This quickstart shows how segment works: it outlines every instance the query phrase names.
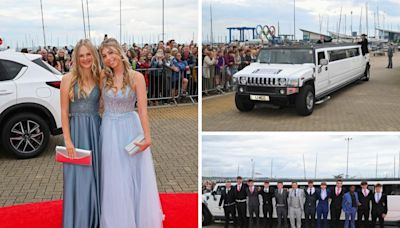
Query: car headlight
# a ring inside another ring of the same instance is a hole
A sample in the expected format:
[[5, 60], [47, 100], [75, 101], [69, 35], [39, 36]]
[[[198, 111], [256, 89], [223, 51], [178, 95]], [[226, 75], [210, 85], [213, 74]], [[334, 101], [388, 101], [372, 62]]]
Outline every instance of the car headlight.
[[279, 78], [279, 80], [278, 81], [280, 86], [286, 86], [287, 82], [286, 78]]
[[240, 84], [245, 85], [247, 82], [247, 78], [245, 77], [240, 77]]
[[299, 85], [299, 80], [297, 79], [289, 79], [287, 82], [287, 86], [290, 87], [298, 87]]
[[236, 77], [234, 77], [232, 78], [233, 84], [237, 84], [238, 80]]

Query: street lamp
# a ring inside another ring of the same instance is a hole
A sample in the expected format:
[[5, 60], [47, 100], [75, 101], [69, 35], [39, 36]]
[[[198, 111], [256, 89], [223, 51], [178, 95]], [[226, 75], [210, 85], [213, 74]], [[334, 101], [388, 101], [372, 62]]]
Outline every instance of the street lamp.
[[349, 159], [349, 148], [350, 140], [352, 140], [352, 138], [348, 137], [344, 139], [346, 140], [344, 141], [347, 141], [347, 158], [346, 173], [346, 179], [348, 179], [349, 175], [348, 175]]

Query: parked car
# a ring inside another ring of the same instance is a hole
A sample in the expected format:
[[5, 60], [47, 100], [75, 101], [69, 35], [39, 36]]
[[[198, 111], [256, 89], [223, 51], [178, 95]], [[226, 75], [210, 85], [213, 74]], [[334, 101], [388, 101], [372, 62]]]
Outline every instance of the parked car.
[[41, 55], [31, 54], [27, 54], [11, 51], [1, 51], [0, 57], [0, 140], [3, 147], [14, 155], [19, 158], [30, 158], [36, 156], [42, 152], [47, 148], [50, 136], [61, 134], [60, 91], [61, 73], [41, 59]]
[[257, 102], [268, 102], [280, 106], [295, 105], [298, 114], [306, 116], [313, 112], [315, 103], [322, 101], [327, 98], [329, 94], [351, 83], [360, 79], [368, 81], [370, 77], [369, 64], [369, 58], [362, 55], [361, 46], [353, 44], [320, 44], [316, 45], [304, 45], [293, 47], [285, 47], [281, 46], [265, 48], [261, 49], [258, 58], [258, 62], [249, 65], [234, 75], [234, 81], [237, 85], [236, 90], [235, 102], [237, 109], [244, 112], [252, 110]]

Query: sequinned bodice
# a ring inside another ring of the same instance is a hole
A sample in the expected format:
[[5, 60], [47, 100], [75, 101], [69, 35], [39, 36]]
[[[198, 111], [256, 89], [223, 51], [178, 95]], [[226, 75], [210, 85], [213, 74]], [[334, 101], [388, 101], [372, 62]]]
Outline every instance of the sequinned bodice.
[[70, 102], [69, 110], [70, 114], [81, 113], [98, 114], [99, 110], [99, 103], [100, 91], [98, 86], [96, 85], [90, 92], [86, 97], [80, 96], [82, 97], [78, 98], [79, 89], [78, 84], [74, 84], [74, 101]]
[[103, 89], [104, 111], [106, 113], [124, 113], [131, 112], [135, 111], [136, 95], [131, 89], [128, 85], [123, 93], [122, 89], [117, 91], [116, 95], [115, 95], [112, 89]]

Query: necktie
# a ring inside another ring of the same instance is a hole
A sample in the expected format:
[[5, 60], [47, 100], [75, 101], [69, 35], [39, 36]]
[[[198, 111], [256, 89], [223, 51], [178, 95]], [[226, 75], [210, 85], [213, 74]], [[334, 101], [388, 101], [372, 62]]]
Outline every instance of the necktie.
[[311, 195], [311, 187], [309, 190], [309, 195]]
[[237, 188], [237, 191], [240, 191], [240, 186], [238, 184]]
[[338, 196], [340, 192], [340, 189], [338, 187], [336, 191], [336, 196]]
[[366, 189], [362, 190], [364, 191], [364, 197], [366, 197], [367, 196]]
[[297, 193], [296, 195], [297, 191], [297, 188], [294, 192], [294, 196], [297, 197]]
[[253, 193], [254, 188], [252, 186], [251, 189], [251, 193]]

